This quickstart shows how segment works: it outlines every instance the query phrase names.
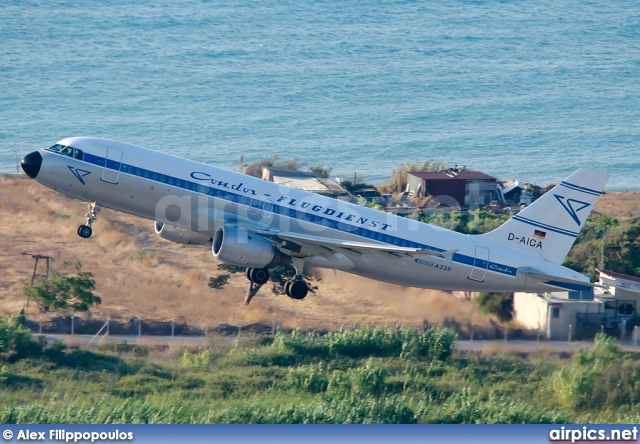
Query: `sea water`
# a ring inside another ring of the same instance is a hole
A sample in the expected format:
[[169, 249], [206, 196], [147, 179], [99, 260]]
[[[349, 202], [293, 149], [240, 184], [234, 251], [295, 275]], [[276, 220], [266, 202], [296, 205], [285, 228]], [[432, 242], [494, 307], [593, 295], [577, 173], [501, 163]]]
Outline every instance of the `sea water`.
[[640, 189], [640, 5], [637, 0], [405, 1], [295, 1], [263, 0], [259, 2], [161, 0], [132, 2], [92, 0], [58, 1], [0, 1], [0, 172], [15, 171], [17, 158], [69, 136], [83, 135], [117, 139], [232, 169], [239, 169], [241, 154], [246, 164], [278, 154], [279, 158], [334, 166], [330, 176], [351, 179], [354, 173], [372, 183], [384, 182], [399, 163], [432, 159], [452, 165], [463, 165], [499, 177], [543, 184], [561, 180], [583, 165], [613, 174], [606, 189]]

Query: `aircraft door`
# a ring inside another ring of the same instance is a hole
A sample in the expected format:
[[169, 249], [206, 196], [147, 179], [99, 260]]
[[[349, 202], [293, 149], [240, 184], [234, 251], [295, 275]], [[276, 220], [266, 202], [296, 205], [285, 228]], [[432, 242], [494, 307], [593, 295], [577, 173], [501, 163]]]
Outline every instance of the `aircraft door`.
[[484, 281], [484, 280], [489, 263], [489, 249], [484, 247], [476, 246], [475, 249], [475, 255], [473, 267], [469, 276], [469, 279], [480, 282]]
[[107, 153], [104, 171], [103, 170], [102, 180], [111, 183], [115, 184], [118, 182], [119, 172], [121, 167], [122, 155], [122, 151], [117, 149], [111, 148], [107, 148]]

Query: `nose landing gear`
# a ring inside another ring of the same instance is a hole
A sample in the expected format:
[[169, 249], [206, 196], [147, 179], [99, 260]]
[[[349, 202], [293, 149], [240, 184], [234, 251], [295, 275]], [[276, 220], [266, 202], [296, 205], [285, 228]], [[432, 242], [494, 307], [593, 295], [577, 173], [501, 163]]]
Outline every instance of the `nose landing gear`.
[[98, 213], [100, 212], [101, 208], [96, 202], [92, 202], [88, 204], [89, 211], [86, 215], [87, 221], [85, 225], [79, 225], [77, 232], [80, 237], [85, 239], [91, 237], [92, 233], [92, 229], [91, 227], [93, 223], [97, 220]]

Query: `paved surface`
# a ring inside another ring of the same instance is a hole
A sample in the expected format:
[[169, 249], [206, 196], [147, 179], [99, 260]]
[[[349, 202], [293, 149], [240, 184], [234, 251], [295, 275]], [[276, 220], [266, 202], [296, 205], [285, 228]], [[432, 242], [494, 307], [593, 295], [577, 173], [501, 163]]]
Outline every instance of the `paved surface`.
[[[517, 352], [531, 352], [538, 350], [560, 352], [569, 352], [576, 351], [582, 348], [593, 348], [593, 341], [553, 341], [513, 340], [507, 341], [501, 340], [458, 340], [455, 349], [467, 351], [477, 351], [498, 352], [502, 351]], [[44, 334], [45, 340], [51, 342], [58, 340], [68, 344], [86, 344], [125, 343], [131, 345], [178, 345], [183, 344], [204, 345], [204, 338], [200, 336], [148, 336], [102, 335], [97, 337], [90, 335]], [[640, 345], [635, 345], [630, 341], [621, 344], [622, 350], [640, 352]], [[225, 340], [230, 345], [234, 345], [237, 336], [224, 336]]]

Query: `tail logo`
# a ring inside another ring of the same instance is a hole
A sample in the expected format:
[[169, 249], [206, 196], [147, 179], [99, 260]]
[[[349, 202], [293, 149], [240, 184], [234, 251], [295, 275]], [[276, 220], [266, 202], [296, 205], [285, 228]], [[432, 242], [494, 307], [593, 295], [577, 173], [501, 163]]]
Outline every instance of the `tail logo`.
[[580, 221], [577, 213], [591, 205], [592, 204], [585, 202], [576, 200], [570, 198], [565, 201], [565, 197], [560, 195], [554, 194], [554, 196], [572, 218], [579, 227], [580, 225]]

